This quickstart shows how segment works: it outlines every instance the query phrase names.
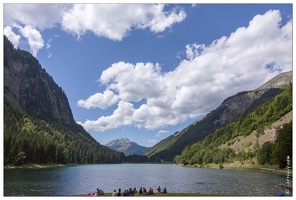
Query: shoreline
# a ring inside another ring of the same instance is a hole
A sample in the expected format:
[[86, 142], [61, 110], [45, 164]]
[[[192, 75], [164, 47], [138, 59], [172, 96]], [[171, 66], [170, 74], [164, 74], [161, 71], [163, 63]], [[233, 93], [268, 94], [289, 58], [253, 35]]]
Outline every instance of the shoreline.
[[[244, 164], [244, 165], [236, 163], [224, 163], [222, 169], [227, 170], [240, 170], [253, 171], [265, 173], [269, 173], [285, 175], [287, 174], [287, 168], [282, 169], [278, 169], [278, 165], [258, 165]], [[41, 168], [62, 167], [68, 166], [83, 165], [93, 165], [91, 164], [24, 164], [22, 165], [6, 165], [5, 164], [4, 169], [8, 169], [27, 168], [37, 169]], [[180, 166], [184, 167], [201, 168], [220, 169], [218, 164], [216, 164], [212, 163], [205, 166], [200, 166], [196, 164], [192, 165], [187, 165], [171, 163]], [[117, 163], [120, 164], [140, 164], [138, 163]], [[159, 164], [169, 164], [167, 163], [156, 163]], [[147, 164], [155, 164], [153, 163], [144, 163]], [[292, 175], [292, 173], [290, 170], [290, 175]]]
[[[253, 171], [265, 173], [270, 173], [275, 174], [286, 175], [287, 173], [287, 168], [282, 169], [278, 169], [278, 165], [256, 165], [246, 164], [244, 165], [236, 163], [225, 163], [224, 165], [223, 163], [223, 168], [220, 170], [238, 170]], [[180, 166], [186, 167], [201, 168], [220, 169], [219, 166], [219, 164], [214, 164], [212, 163], [205, 166], [192, 165], [188, 165], [178, 164]], [[291, 176], [292, 174], [292, 172], [288, 172], [290, 173]]]
[[58, 167], [62, 167], [67, 166], [69, 165], [57, 164], [24, 164], [22, 165], [4, 165], [4, 169], [13, 169], [26, 168], [30, 168], [34, 169], [43, 168]]

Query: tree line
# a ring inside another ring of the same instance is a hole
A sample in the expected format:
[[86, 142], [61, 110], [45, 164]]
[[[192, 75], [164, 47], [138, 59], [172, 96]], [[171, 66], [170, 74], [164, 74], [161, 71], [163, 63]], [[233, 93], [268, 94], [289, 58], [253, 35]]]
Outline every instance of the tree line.
[[61, 122], [52, 121], [52, 122], [45, 121], [37, 118], [33, 118], [26, 114], [27, 113], [18, 107], [4, 103], [4, 164], [41, 163], [90, 163], [121, 163], [124, 159], [124, 155], [99, 144], [79, 125], [72, 126], [66, 125]]
[[47, 122], [43, 120], [30, 117], [27, 113], [18, 107], [4, 103], [4, 164], [6, 165], [10, 164], [19, 165], [27, 163], [49, 164], [53, 163], [70, 164], [89, 164], [112, 163], [135, 163], [148, 162], [148, 156], [134, 155], [125, 156], [123, 153], [115, 151], [104, 146], [95, 141], [81, 126], [77, 124], [76, 127], [70, 127], [60, 122]]

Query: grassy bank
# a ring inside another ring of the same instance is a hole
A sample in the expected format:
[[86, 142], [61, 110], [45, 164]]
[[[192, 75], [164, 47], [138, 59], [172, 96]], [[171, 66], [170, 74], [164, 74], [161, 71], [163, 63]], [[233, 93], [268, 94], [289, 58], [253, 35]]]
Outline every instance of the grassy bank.
[[56, 167], [61, 167], [66, 165], [58, 164], [23, 164], [21, 165], [5, 165], [4, 168], [6, 169], [21, 168], [41, 168]]
[[[183, 197], [188, 196], [186, 197], [195, 196], [232, 196], [234, 195], [217, 194], [209, 194], [193, 193], [171, 193], [163, 194], [159, 193], [155, 193], [151, 195], [145, 195], [135, 194], [134, 197], [171, 197], [175, 196], [178, 197]], [[112, 193], [104, 193], [106, 194], [98, 197], [108, 197], [112, 196]], [[84, 194], [79, 194], [81, 195], [74, 195], [77, 196], [84, 196]]]

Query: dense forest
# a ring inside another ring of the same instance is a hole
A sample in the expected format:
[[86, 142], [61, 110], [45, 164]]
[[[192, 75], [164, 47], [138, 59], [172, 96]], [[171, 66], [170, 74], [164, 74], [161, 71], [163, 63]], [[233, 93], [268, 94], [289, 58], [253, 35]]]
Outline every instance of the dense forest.
[[[125, 158], [124, 154], [110, 149], [100, 144], [88, 133], [83, 128], [75, 122], [66, 96], [62, 88], [57, 85], [49, 74], [42, 68], [37, 59], [27, 52], [19, 49], [15, 49], [10, 41], [4, 35], [4, 137], [4, 165], [13, 164], [17, 165], [27, 163], [40, 163], [44, 164], [49, 163], [76, 164], [89, 163], [87, 164], [100, 163], [120, 163], [125, 162]], [[127, 158], [128, 162], [132, 162], [132, 158]], [[134, 159], [139, 160], [139, 158]]]
[[148, 157], [143, 155], [132, 154], [130, 155], [125, 156], [124, 161], [126, 163], [145, 163], [149, 162], [149, 161]]
[[221, 145], [226, 143], [230, 145], [229, 141], [238, 136], [248, 136], [251, 132], [256, 130], [258, 136], [263, 133], [264, 129], [277, 120], [292, 110], [292, 84], [290, 84], [289, 88], [272, 99], [255, 108], [246, 115], [242, 115], [226, 125], [218, 129], [212, 134], [208, 135], [205, 139], [197, 143], [187, 146], [182, 152], [182, 154], [175, 157], [174, 162], [192, 165], [195, 164], [202, 166], [212, 163], [220, 164], [221, 168], [224, 163], [229, 163], [236, 160], [241, 162], [243, 164], [244, 161], [257, 159], [259, 164], [263, 164], [267, 163], [272, 164], [277, 164], [281, 168], [286, 167], [287, 157], [288, 156], [292, 157], [292, 121], [278, 128], [276, 140], [273, 143], [269, 142], [264, 143], [261, 147], [257, 144], [255, 150], [246, 152], [244, 150], [237, 152], [230, 148], [219, 148]]
[[80, 125], [72, 126], [52, 121], [48, 122], [37, 118], [33, 118], [19, 108], [5, 103], [4, 108], [4, 164], [42, 163], [121, 163], [125, 156], [121, 154], [105, 147], [96, 142]]

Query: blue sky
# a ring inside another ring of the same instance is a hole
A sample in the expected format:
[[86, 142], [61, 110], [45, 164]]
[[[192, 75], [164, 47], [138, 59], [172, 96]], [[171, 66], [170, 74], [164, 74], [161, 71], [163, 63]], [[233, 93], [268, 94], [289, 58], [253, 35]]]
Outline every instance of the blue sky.
[[114, 139], [126, 138], [145, 146], [152, 146], [161, 140], [182, 129], [219, 106], [224, 99], [241, 91], [251, 90], [255, 89], [279, 73], [292, 70], [292, 4], [186, 4], [56, 4], [3, 4], [3, 32], [13, 43], [15, 47], [31, 52], [67, 95], [75, 120], [80, 124], [102, 145]]

